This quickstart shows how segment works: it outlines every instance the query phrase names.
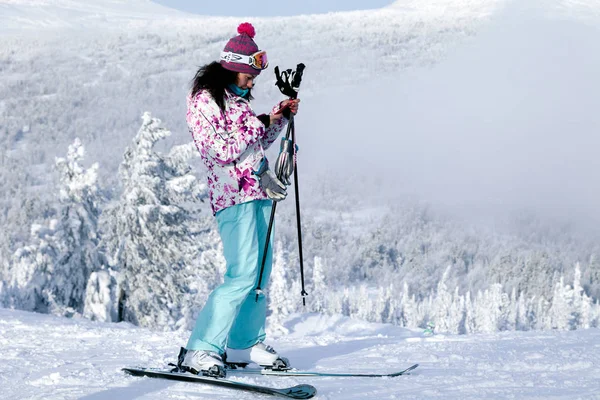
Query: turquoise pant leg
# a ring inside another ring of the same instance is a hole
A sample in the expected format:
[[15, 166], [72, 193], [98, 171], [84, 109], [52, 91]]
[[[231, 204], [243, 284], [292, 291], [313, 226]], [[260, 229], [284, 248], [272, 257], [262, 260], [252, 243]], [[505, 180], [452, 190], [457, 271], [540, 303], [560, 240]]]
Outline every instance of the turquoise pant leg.
[[[256, 302], [256, 294], [253, 290], [247, 297], [242, 305], [240, 310], [230, 332], [228, 342], [228, 347], [236, 349], [243, 349], [248, 348], [265, 339], [265, 327], [267, 307], [267, 300], [265, 294], [260, 294]], [[268, 225], [272, 208], [272, 201], [260, 201], [256, 210], [257, 229], [259, 245], [259, 255], [258, 259], [256, 281], [254, 287], [258, 284], [265, 242], [267, 237]], [[268, 283], [272, 267], [272, 263], [274, 228], [273, 226], [263, 274], [261, 282], [261, 289], [265, 289]]]
[[206, 350], [224, 353], [230, 331], [242, 305], [254, 288], [257, 280], [260, 248], [258, 231], [262, 231], [262, 221], [259, 225], [257, 210], [263, 208], [265, 201], [252, 201], [227, 208], [217, 213], [217, 221], [223, 245], [227, 268], [223, 283], [212, 292], [197, 319], [196, 324], [186, 348], [194, 350]]

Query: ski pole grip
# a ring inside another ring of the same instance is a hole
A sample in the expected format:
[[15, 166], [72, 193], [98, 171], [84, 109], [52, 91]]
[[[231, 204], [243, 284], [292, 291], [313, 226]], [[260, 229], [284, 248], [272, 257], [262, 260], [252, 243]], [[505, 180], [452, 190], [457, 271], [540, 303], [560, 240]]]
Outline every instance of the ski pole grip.
[[303, 72], [305, 68], [305, 64], [301, 63], [299, 65], [298, 63], [292, 82], [292, 87], [296, 89], [296, 93], [297, 92], [301, 83]]
[[296, 99], [298, 94], [299, 87], [301, 82], [303, 73], [305, 66], [302, 62], [296, 66], [296, 71], [293, 71], [290, 69], [281, 72], [277, 65], [274, 70], [276, 77], [276, 84], [282, 93], [292, 99]]

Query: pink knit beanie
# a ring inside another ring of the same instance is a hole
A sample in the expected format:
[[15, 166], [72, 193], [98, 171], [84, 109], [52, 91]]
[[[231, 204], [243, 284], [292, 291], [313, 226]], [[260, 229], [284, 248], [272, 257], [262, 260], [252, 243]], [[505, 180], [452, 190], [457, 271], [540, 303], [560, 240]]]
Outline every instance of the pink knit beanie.
[[[249, 56], [259, 51], [258, 45], [254, 42], [255, 30], [253, 26], [249, 23], [246, 22], [239, 25], [237, 29], [238, 35], [231, 38], [226, 45], [223, 51], [226, 52], [230, 52]], [[237, 72], [257, 75], [262, 71], [254, 68], [250, 65], [240, 63], [230, 62], [224, 60], [220, 60], [221, 65], [226, 69]]]

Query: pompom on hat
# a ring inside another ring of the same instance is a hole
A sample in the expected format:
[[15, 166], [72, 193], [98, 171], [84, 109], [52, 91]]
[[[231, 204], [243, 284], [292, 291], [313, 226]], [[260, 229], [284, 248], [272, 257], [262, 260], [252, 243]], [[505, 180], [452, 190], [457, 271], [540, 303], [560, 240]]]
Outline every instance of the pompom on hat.
[[[254, 28], [249, 22], [245, 22], [240, 24], [237, 29], [238, 35], [231, 38], [227, 43], [223, 50], [223, 53], [231, 52], [237, 54], [250, 56], [260, 51], [253, 39], [256, 33]], [[236, 72], [258, 75], [262, 70], [254, 68], [250, 65], [237, 62], [231, 62], [224, 60], [221, 56], [220, 64], [226, 69]]]

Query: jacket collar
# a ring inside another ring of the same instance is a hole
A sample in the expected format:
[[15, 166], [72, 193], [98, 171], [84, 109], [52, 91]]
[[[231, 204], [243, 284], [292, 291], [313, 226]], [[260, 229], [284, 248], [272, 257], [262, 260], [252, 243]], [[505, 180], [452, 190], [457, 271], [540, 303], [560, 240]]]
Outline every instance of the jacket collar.
[[245, 102], [249, 104], [249, 100], [246, 99], [233, 93], [226, 88], [225, 91], [226, 96], [228, 101], [239, 102]]

